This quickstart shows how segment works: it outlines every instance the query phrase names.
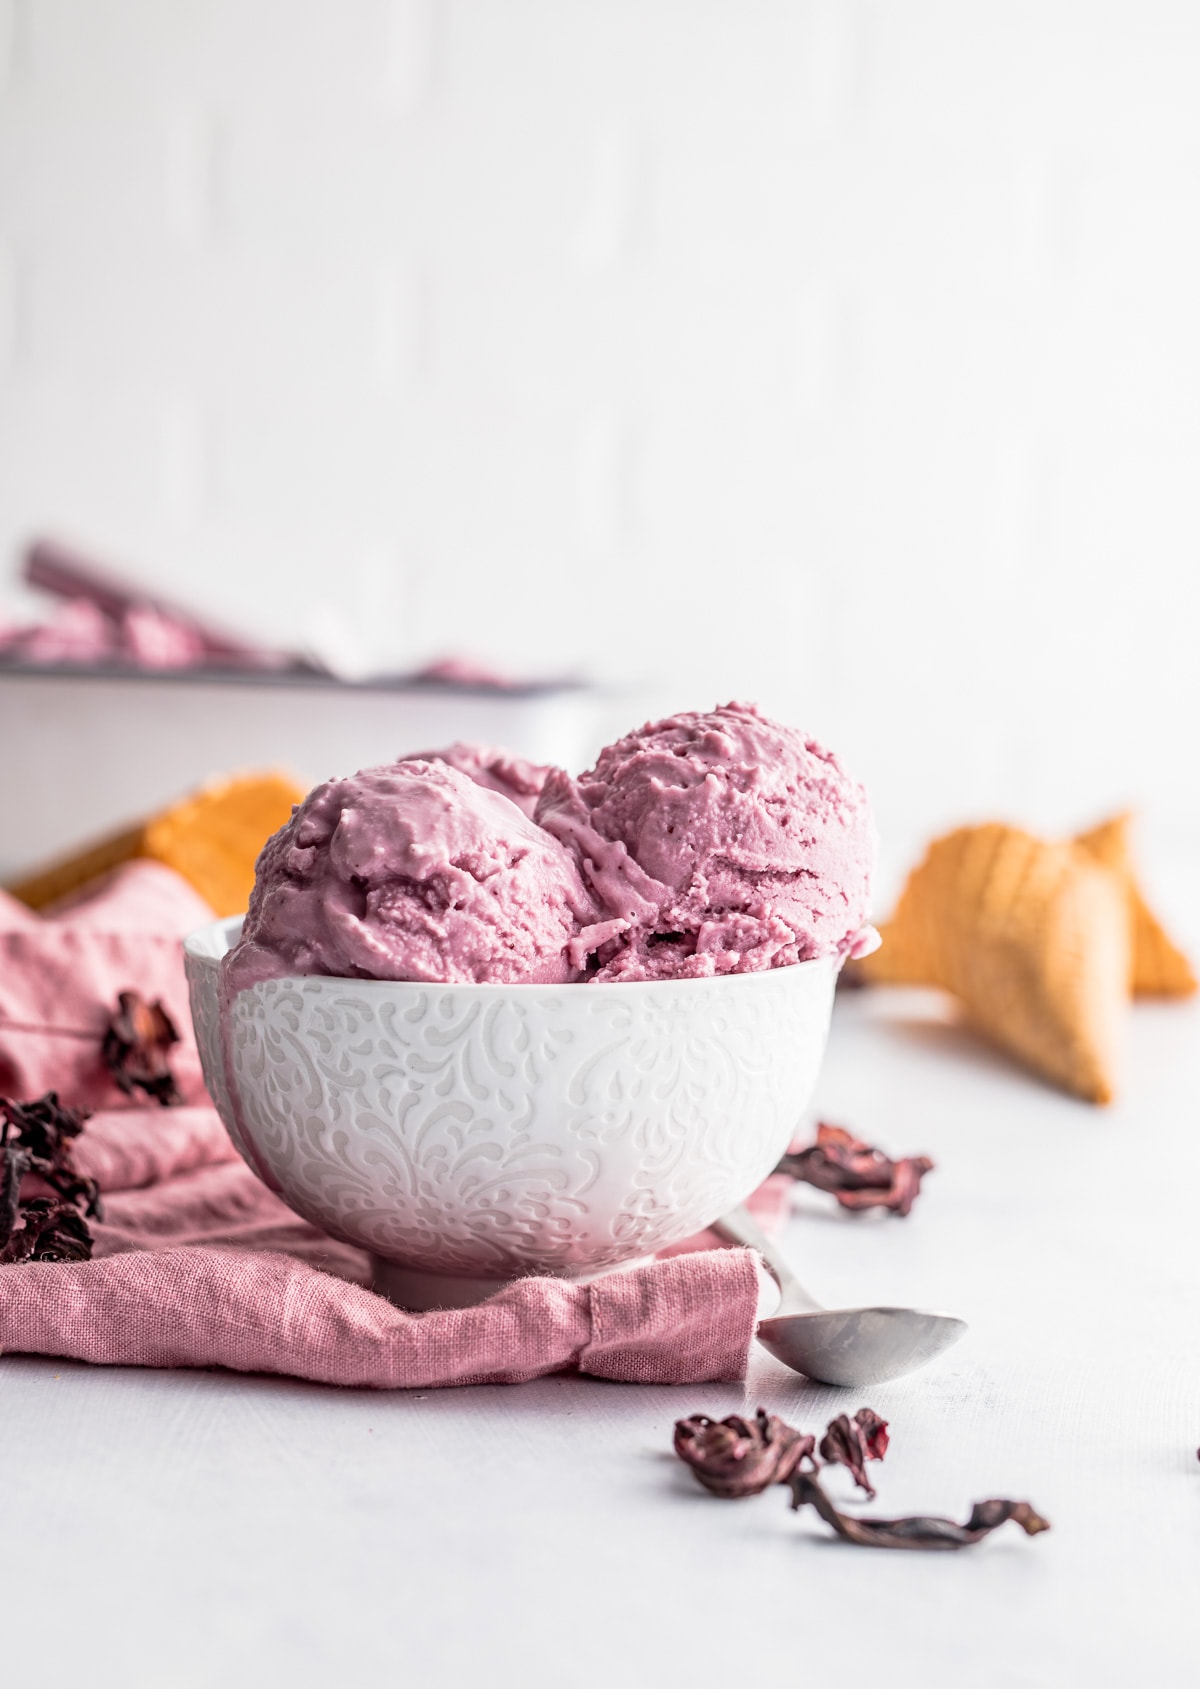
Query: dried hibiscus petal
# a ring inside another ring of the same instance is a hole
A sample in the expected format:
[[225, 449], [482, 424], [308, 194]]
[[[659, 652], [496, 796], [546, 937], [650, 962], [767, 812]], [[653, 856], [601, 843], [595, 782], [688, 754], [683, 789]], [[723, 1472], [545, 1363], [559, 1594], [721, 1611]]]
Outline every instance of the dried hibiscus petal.
[[753, 1421], [735, 1415], [718, 1422], [703, 1415], [693, 1415], [676, 1423], [674, 1437], [675, 1451], [691, 1468], [698, 1481], [716, 1495], [732, 1499], [758, 1494], [774, 1483], [786, 1482], [801, 1461], [812, 1456], [815, 1438], [799, 1432], [760, 1408]]
[[1049, 1522], [1039, 1515], [1029, 1502], [995, 1499], [975, 1503], [965, 1525], [939, 1516], [912, 1516], [889, 1519], [865, 1518], [841, 1513], [829, 1499], [815, 1474], [796, 1470], [789, 1480], [794, 1510], [810, 1504], [841, 1538], [859, 1546], [926, 1551], [957, 1550], [977, 1543], [1010, 1519], [1031, 1536], [1050, 1529]]
[[18, 1222], [21, 1181], [30, 1164], [30, 1157], [22, 1150], [5, 1144], [0, 1150], [0, 1251], [5, 1248]]
[[117, 1010], [111, 1017], [102, 1041], [101, 1055], [117, 1086], [128, 1096], [139, 1089], [165, 1107], [180, 1103], [182, 1096], [170, 1067], [169, 1050], [181, 1040], [176, 1027], [160, 1000], [150, 1003], [134, 990], [119, 993]]
[[931, 1551], [954, 1550], [975, 1544], [1010, 1519], [1031, 1536], [1051, 1528], [1028, 1502], [995, 1498], [976, 1503], [964, 1525], [943, 1517], [918, 1515], [898, 1518], [864, 1518], [842, 1513], [833, 1504], [819, 1480], [821, 1461], [846, 1466], [869, 1495], [876, 1494], [865, 1474], [865, 1461], [882, 1459], [889, 1443], [887, 1422], [869, 1408], [859, 1409], [852, 1419], [844, 1414], [831, 1421], [817, 1451], [812, 1438], [759, 1408], [753, 1422], [736, 1415], [719, 1422], [698, 1414], [675, 1424], [675, 1448], [703, 1485], [719, 1497], [738, 1498], [756, 1494], [779, 1482], [790, 1488], [793, 1510], [811, 1505], [841, 1538], [860, 1546]]
[[[86, 1218], [99, 1213], [99, 1189], [95, 1180], [79, 1173], [73, 1165], [71, 1148], [87, 1117], [81, 1112], [61, 1105], [54, 1092], [24, 1104], [0, 1097], [0, 1265], [29, 1260], [42, 1261], [80, 1260], [90, 1258], [93, 1244]], [[53, 1198], [35, 1197], [22, 1200], [22, 1185], [26, 1175], [33, 1175], [53, 1190]]]
[[85, 1219], [72, 1204], [57, 1200], [33, 1199], [21, 1205], [20, 1223], [0, 1250], [0, 1264], [12, 1264], [25, 1261], [46, 1262], [79, 1261], [90, 1259], [93, 1251], [93, 1240]]
[[853, 1211], [881, 1207], [903, 1216], [910, 1212], [925, 1174], [933, 1170], [934, 1164], [928, 1157], [906, 1157], [895, 1161], [878, 1149], [857, 1138], [843, 1128], [822, 1122], [818, 1125], [816, 1141], [805, 1148], [785, 1154], [775, 1170], [833, 1195], [842, 1207]]
[[[89, 1216], [100, 1213], [99, 1190], [95, 1180], [78, 1173], [73, 1165], [71, 1143], [83, 1129], [87, 1113], [62, 1105], [54, 1091], [41, 1098], [21, 1104], [0, 1097], [0, 1146], [8, 1156], [17, 1155], [22, 1158], [21, 1174], [17, 1176], [16, 1185], [19, 1191], [20, 1176], [30, 1172], [49, 1184], [62, 1200], [81, 1205]], [[0, 1238], [3, 1234], [3, 1221], [0, 1217]]]
[[61, 1103], [56, 1092], [52, 1091], [33, 1101], [19, 1102], [0, 1097], [0, 1123], [5, 1144], [15, 1134], [23, 1148], [37, 1161], [58, 1164], [69, 1158], [70, 1141], [79, 1135], [88, 1117], [86, 1113]]
[[872, 1499], [877, 1494], [865, 1469], [866, 1461], [882, 1459], [888, 1445], [887, 1423], [867, 1407], [857, 1412], [853, 1420], [843, 1413], [831, 1421], [819, 1446], [820, 1458], [828, 1464], [840, 1464], [847, 1468], [860, 1488]]
[[888, 1423], [868, 1407], [863, 1407], [855, 1412], [854, 1419], [867, 1451], [867, 1458], [871, 1460], [881, 1460], [885, 1457], [890, 1441]]

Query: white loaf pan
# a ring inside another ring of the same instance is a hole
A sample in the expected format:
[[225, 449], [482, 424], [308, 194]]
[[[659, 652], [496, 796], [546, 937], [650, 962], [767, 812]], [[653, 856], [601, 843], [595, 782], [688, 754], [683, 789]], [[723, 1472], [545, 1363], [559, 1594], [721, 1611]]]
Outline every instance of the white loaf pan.
[[211, 777], [271, 767], [291, 773], [304, 785], [466, 738], [500, 745], [534, 761], [580, 768], [592, 757], [597, 693], [581, 685], [545, 685], [505, 690], [425, 682], [340, 683], [322, 676], [268, 673], [128, 672], [0, 668], [0, 878], [11, 878], [161, 808]]

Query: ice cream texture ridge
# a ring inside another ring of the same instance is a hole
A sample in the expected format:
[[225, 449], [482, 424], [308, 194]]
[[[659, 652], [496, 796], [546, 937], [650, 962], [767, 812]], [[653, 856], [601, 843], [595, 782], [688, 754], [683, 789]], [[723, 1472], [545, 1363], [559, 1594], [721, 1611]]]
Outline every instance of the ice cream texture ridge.
[[877, 940], [866, 923], [877, 838], [866, 791], [828, 750], [748, 704], [732, 703], [707, 712], [681, 713], [630, 733], [602, 750], [592, 768], [577, 777], [529, 763], [500, 749], [460, 744], [316, 786], [261, 851], [242, 938], [225, 959], [225, 990], [235, 992], [266, 978], [308, 974], [435, 983], [637, 982], [755, 972], [821, 957], [863, 954]]

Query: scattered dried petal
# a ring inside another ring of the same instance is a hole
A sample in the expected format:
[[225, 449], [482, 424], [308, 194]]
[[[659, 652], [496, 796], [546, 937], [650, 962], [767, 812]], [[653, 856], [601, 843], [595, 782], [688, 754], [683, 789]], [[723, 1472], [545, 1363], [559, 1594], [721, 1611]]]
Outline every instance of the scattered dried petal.
[[5, 1144], [15, 1134], [23, 1148], [36, 1160], [56, 1164], [69, 1159], [69, 1141], [79, 1135], [88, 1116], [85, 1112], [61, 1104], [55, 1091], [50, 1091], [41, 1098], [20, 1103], [0, 1097], [0, 1133]]
[[853, 1211], [882, 1207], [903, 1216], [910, 1212], [925, 1174], [933, 1170], [934, 1164], [928, 1157], [906, 1157], [896, 1161], [840, 1127], [820, 1122], [815, 1143], [803, 1149], [785, 1154], [775, 1169], [833, 1195], [842, 1207]]
[[[675, 1450], [711, 1492], [725, 1498], [739, 1498], [759, 1493], [776, 1482], [789, 1487], [794, 1511], [811, 1505], [840, 1537], [859, 1546], [928, 1551], [954, 1550], [975, 1544], [1010, 1519], [1031, 1536], [1051, 1528], [1028, 1502], [995, 1498], [976, 1503], [964, 1525], [940, 1516], [864, 1518], [839, 1512], [822, 1487], [813, 1439], [759, 1408], [753, 1422], [736, 1415], [719, 1422], [698, 1414], [675, 1424]], [[869, 1495], [875, 1494], [864, 1471], [866, 1461], [882, 1459], [888, 1447], [888, 1425], [872, 1409], [863, 1407], [852, 1418], [842, 1415], [830, 1422], [819, 1449], [821, 1460], [846, 1466]]]
[[0, 1150], [0, 1251], [6, 1247], [18, 1222], [21, 1181], [30, 1164], [30, 1157], [22, 1150], [5, 1144]]
[[876, 1492], [865, 1470], [867, 1460], [881, 1460], [888, 1445], [887, 1423], [867, 1407], [858, 1411], [852, 1421], [845, 1413], [831, 1421], [819, 1446], [820, 1458], [828, 1464], [840, 1464], [847, 1468], [860, 1488], [872, 1499]]
[[867, 1458], [873, 1460], [881, 1460], [885, 1457], [890, 1441], [888, 1423], [867, 1406], [856, 1411], [854, 1419], [862, 1437], [867, 1451]]
[[59, 1200], [33, 1199], [21, 1205], [20, 1224], [0, 1250], [0, 1266], [27, 1261], [44, 1262], [90, 1260], [93, 1250], [93, 1240], [85, 1219], [73, 1205]]
[[[26, 1104], [0, 1098], [0, 1265], [29, 1260], [78, 1260], [90, 1258], [93, 1244], [86, 1218], [99, 1214], [99, 1189], [95, 1180], [80, 1174], [73, 1165], [71, 1147], [87, 1116], [61, 1104], [54, 1092]], [[35, 1197], [22, 1200], [22, 1181], [31, 1173], [54, 1191], [53, 1198]]]
[[803, 1459], [812, 1457], [815, 1439], [798, 1431], [760, 1408], [752, 1422], [736, 1415], [717, 1422], [704, 1415], [694, 1415], [675, 1423], [674, 1450], [691, 1468], [698, 1481], [717, 1496], [732, 1499], [758, 1494], [774, 1483], [786, 1482]]
[[117, 1010], [111, 1018], [102, 1040], [101, 1055], [115, 1082], [124, 1093], [132, 1096], [138, 1088], [165, 1107], [177, 1104], [183, 1100], [169, 1063], [169, 1049], [180, 1041], [180, 1034], [160, 1000], [150, 1003], [134, 990], [119, 993]]
[[1050, 1529], [1050, 1524], [1035, 1511], [1029, 1502], [993, 1499], [975, 1503], [965, 1525], [938, 1516], [916, 1516], [888, 1519], [862, 1518], [843, 1514], [833, 1506], [815, 1474], [796, 1470], [789, 1479], [794, 1510], [810, 1504], [841, 1538], [860, 1546], [929, 1551], [956, 1550], [976, 1543], [1010, 1519], [1031, 1536]]

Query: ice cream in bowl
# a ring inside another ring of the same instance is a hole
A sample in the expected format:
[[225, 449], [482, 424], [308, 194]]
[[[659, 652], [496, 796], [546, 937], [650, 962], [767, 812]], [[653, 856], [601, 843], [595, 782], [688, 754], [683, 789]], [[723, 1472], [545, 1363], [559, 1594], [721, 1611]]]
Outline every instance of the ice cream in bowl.
[[184, 944], [192, 1007], [207, 1084], [236, 1147], [259, 1176], [304, 1218], [377, 1257], [377, 1287], [410, 1308], [466, 1304], [524, 1273], [585, 1277], [633, 1263], [699, 1231], [744, 1197], [770, 1172], [796, 1131], [818, 1077], [839, 963], [863, 946], [875, 834], [865, 794], [829, 752], [742, 704], [657, 722], [607, 747], [580, 778], [465, 746], [319, 785], [262, 849], [247, 917], [205, 927]]

